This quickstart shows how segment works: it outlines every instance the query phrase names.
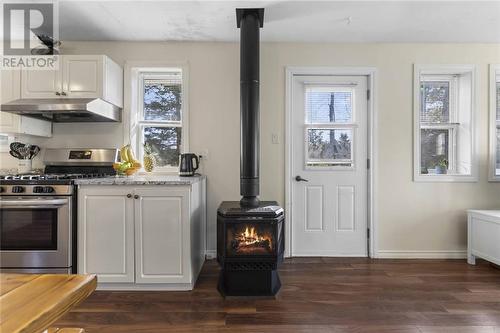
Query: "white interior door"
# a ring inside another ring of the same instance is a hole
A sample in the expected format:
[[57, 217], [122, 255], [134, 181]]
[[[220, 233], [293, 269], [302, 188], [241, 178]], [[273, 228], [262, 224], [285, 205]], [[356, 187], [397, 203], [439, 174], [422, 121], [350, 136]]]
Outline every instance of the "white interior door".
[[291, 244], [292, 256], [367, 256], [367, 156], [368, 152], [367, 119], [367, 76], [308, 76], [298, 75], [293, 77], [292, 98], [292, 126], [291, 130], [292, 152], [292, 237]]

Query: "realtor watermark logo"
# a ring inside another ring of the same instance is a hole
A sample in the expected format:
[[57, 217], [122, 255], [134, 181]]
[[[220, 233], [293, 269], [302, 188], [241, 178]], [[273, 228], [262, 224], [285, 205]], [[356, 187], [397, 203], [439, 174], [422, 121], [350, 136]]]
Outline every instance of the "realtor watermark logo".
[[44, 70], [50, 70], [57, 69], [58, 65], [58, 47], [61, 43], [58, 41], [57, 12], [57, 3], [23, 2], [4, 3], [2, 7], [3, 29], [3, 38], [1, 56], [0, 69], [15, 69], [24, 68]]

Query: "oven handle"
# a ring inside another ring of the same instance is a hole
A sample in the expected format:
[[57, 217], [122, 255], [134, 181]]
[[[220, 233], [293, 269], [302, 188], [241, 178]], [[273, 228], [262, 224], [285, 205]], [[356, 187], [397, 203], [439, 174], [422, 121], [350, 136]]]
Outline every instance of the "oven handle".
[[18, 207], [25, 208], [57, 208], [68, 204], [68, 199], [57, 199], [41, 200], [19, 199], [15, 200], [9, 199], [2, 199], [0, 202], [0, 208], [20, 208]]

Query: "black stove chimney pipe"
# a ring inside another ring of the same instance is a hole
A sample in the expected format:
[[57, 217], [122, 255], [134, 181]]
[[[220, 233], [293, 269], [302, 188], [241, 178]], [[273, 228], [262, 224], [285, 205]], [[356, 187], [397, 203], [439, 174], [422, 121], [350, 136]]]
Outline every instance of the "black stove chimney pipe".
[[241, 137], [240, 168], [240, 193], [243, 197], [240, 201], [241, 206], [250, 207], [259, 207], [259, 132], [259, 48], [260, 42], [259, 33], [259, 28], [263, 28], [264, 8], [247, 8], [245, 9], [236, 9], [237, 22], [237, 26], [240, 30], [240, 92], [241, 126], [240, 133]]

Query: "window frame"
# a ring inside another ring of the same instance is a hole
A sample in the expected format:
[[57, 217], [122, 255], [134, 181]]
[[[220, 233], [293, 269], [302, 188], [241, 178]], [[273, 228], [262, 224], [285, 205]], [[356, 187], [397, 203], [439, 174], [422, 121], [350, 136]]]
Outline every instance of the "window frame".
[[[126, 102], [124, 108], [124, 129], [124, 144], [130, 143], [139, 161], [143, 162], [143, 155], [144, 127], [182, 127], [180, 151], [181, 154], [189, 151], [189, 84], [188, 80], [189, 74], [189, 69], [186, 62], [175, 63], [153, 62], [132, 61], [125, 64], [125, 82], [127, 82], [125, 89]], [[181, 72], [182, 99], [181, 118], [181, 122], [146, 120], [144, 119], [143, 86], [144, 79], [159, 78], [174, 72]], [[147, 173], [142, 167], [139, 174], [178, 174], [178, 166], [160, 167], [157, 166], [151, 173]]]
[[[354, 143], [356, 139], [358, 125], [356, 113], [357, 114], [355, 102], [356, 101], [355, 90], [355, 84], [346, 84], [320, 83], [317, 82], [313, 83], [304, 83], [304, 110], [306, 110], [307, 96], [308, 89], [313, 88], [328, 88], [333, 91], [342, 92], [351, 92], [351, 103], [352, 109], [351, 120], [350, 122], [320, 123], [309, 122], [308, 119], [307, 112], [304, 112], [304, 159], [303, 164], [304, 170], [313, 171], [351, 171], [356, 170], [357, 166], [355, 147]], [[308, 131], [313, 129], [324, 130], [351, 130], [351, 160], [346, 160], [337, 159], [335, 160], [320, 160], [310, 159], [308, 155], [309, 139]], [[350, 163], [350, 166], [341, 166], [346, 163]], [[317, 164], [318, 165], [309, 165], [310, 162]], [[324, 164], [324, 166], [319, 165]]]
[[[476, 72], [476, 65], [425, 65], [415, 64], [413, 76], [414, 80], [413, 85], [413, 139], [414, 143], [413, 148], [413, 180], [416, 182], [478, 182], [478, 171], [476, 125], [477, 87], [475, 82]], [[452, 173], [442, 174], [421, 174], [421, 129], [447, 129], [449, 132], [448, 152], [449, 150], [449, 165], [448, 170]], [[446, 81], [450, 82], [450, 98], [449, 113], [450, 123], [435, 124], [423, 123], [420, 120], [421, 102], [422, 104], [421, 81]], [[458, 115], [460, 111], [459, 99], [460, 97], [460, 85], [459, 76], [466, 74], [470, 75], [471, 84], [470, 127], [471, 132], [470, 137], [471, 142], [470, 163], [470, 174], [457, 174], [458, 138], [458, 133], [460, 125], [458, 122]], [[422, 76], [426, 76], [430, 79], [422, 80]]]
[[[449, 92], [449, 99], [448, 112], [449, 122], [445, 123], [424, 123], [420, 122], [420, 130], [444, 130], [448, 131], [448, 171], [456, 172], [457, 164], [456, 160], [458, 155], [457, 150], [457, 134], [459, 125], [458, 120], [458, 99], [459, 83], [456, 75], [442, 75], [422, 74], [418, 85], [421, 86], [422, 82], [448, 82]], [[422, 100], [423, 95], [420, 91], [420, 99]], [[421, 106], [419, 103], [419, 112], [421, 111]], [[425, 81], [421, 78], [425, 75]], [[419, 122], [421, 115], [419, 114]]]
[[489, 106], [490, 110], [489, 115], [489, 155], [488, 180], [491, 182], [500, 182], [500, 175], [496, 175], [497, 143], [497, 139], [496, 135], [497, 128], [500, 128], [500, 120], [497, 120], [497, 95], [497, 90], [496, 86], [499, 81], [500, 83], [500, 64], [490, 64], [489, 78], [490, 94], [489, 93], [490, 101]]

